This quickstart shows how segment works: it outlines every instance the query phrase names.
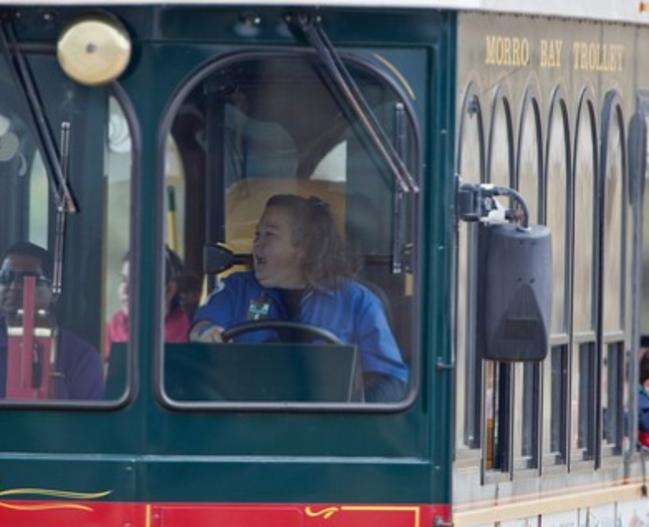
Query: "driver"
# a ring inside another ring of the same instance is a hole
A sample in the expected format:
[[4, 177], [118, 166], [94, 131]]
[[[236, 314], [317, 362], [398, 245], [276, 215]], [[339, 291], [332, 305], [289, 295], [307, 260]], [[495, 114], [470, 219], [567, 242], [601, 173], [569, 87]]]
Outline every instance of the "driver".
[[[253, 247], [254, 272], [234, 273], [222, 281], [196, 313], [189, 340], [201, 342], [221, 342], [224, 329], [246, 321], [267, 319], [300, 322], [328, 330], [345, 342], [358, 346], [363, 372], [366, 402], [391, 402], [401, 400], [407, 391], [408, 371], [388, 324], [381, 302], [369, 289], [351, 278], [353, 274], [346, 258], [344, 243], [339, 234], [328, 204], [315, 197], [306, 198], [295, 195], [275, 195], [269, 199], [256, 229]], [[277, 334], [282, 342], [296, 338], [273, 330], [259, 330], [243, 334], [235, 339], [240, 342], [261, 342], [273, 339]]]

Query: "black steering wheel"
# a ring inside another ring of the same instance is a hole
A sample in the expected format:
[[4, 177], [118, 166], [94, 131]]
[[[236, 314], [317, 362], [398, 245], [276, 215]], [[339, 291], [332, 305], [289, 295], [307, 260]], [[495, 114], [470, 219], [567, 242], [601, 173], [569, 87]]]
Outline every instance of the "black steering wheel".
[[257, 321], [249, 321], [234, 325], [223, 331], [221, 335], [224, 343], [231, 341], [235, 337], [242, 334], [260, 330], [277, 330], [288, 329], [308, 333], [312, 338], [312, 340], [322, 340], [329, 344], [338, 345], [345, 345], [334, 333], [324, 329], [313, 325], [300, 322], [296, 322], [277, 320], [259, 320]]

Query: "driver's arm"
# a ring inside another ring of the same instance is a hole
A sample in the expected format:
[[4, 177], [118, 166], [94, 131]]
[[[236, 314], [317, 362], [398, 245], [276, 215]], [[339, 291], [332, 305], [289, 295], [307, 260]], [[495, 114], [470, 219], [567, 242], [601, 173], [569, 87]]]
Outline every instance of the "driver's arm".
[[223, 343], [222, 336], [223, 328], [208, 321], [198, 321], [191, 329], [189, 335], [189, 340], [193, 342], [214, 343]]

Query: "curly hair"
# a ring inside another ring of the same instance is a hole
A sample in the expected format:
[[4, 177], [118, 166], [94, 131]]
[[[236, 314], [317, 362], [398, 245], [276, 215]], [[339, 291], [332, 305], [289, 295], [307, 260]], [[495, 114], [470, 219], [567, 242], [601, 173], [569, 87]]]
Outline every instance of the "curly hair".
[[266, 203], [266, 208], [273, 207], [281, 208], [289, 213], [293, 227], [292, 238], [295, 246], [301, 248], [304, 254], [304, 273], [308, 286], [314, 289], [325, 290], [334, 290], [347, 278], [353, 278], [354, 273], [347, 257], [345, 244], [339, 232], [328, 204], [314, 196], [307, 198], [301, 196], [288, 194], [273, 195]]

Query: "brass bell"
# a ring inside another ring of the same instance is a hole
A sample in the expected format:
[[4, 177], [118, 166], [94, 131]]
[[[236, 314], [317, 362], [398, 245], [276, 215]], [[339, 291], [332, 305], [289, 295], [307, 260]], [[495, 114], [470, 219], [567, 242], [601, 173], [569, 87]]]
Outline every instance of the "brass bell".
[[57, 41], [57, 57], [60, 65], [67, 75], [81, 84], [95, 86], [108, 83], [119, 77], [127, 67], [131, 56], [131, 41], [125, 28], [115, 20], [99, 16], [86, 16], [73, 22], [63, 32]]

